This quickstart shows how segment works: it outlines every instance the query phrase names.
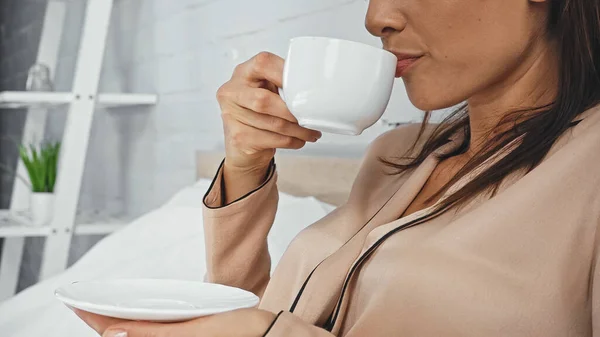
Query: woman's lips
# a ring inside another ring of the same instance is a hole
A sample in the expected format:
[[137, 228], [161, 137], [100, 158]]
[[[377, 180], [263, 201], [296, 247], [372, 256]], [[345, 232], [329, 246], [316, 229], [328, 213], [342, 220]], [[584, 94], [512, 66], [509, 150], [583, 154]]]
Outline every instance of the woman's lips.
[[397, 64], [396, 73], [396, 78], [401, 78], [421, 57], [422, 56], [419, 56], [415, 57], [411, 57], [397, 58], [399, 59]]

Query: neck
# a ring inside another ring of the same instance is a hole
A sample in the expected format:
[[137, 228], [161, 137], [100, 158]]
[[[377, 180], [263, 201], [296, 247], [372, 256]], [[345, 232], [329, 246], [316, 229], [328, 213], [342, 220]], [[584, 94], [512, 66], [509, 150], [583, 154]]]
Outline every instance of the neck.
[[470, 121], [471, 135], [470, 147], [467, 153], [473, 154], [480, 150], [491, 136], [505, 131], [512, 125], [498, 125], [502, 118], [516, 110], [540, 107], [552, 103], [557, 94], [558, 80], [558, 60], [548, 47], [537, 49], [516, 68], [510, 75], [467, 100]]

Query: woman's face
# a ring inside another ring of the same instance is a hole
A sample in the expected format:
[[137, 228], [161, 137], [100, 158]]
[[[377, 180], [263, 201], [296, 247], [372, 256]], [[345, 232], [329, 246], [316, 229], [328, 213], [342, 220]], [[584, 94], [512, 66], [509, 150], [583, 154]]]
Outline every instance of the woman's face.
[[370, 33], [381, 38], [385, 49], [392, 51], [401, 58], [414, 57], [400, 62], [398, 76], [402, 76], [411, 102], [421, 110], [433, 110], [453, 106], [474, 96], [510, 84], [540, 49], [540, 44], [546, 44], [545, 34], [547, 10], [545, 0], [370, 0], [366, 21], [366, 26]]

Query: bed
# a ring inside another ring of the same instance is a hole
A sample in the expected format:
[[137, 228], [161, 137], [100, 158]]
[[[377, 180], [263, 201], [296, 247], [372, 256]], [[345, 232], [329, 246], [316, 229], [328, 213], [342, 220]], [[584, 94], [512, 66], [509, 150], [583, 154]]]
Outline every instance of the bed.
[[[202, 280], [205, 272], [204, 246], [201, 200], [223, 156], [221, 152], [198, 152], [197, 157], [198, 179], [196, 183], [181, 190], [161, 207], [138, 218], [119, 231], [105, 238], [63, 273], [33, 286], [4, 302], [0, 303], [0, 337], [62, 337], [66, 336], [93, 337], [98, 336], [57, 300], [53, 296], [54, 289], [63, 284], [78, 280], [86, 280], [102, 278], [171, 278], [189, 280]], [[359, 159], [319, 156], [278, 154], [276, 159], [279, 175], [280, 202], [274, 225], [268, 239], [273, 266], [277, 264], [289, 243], [297, 233], [344, 202], [347, 197], [360, 163]]]

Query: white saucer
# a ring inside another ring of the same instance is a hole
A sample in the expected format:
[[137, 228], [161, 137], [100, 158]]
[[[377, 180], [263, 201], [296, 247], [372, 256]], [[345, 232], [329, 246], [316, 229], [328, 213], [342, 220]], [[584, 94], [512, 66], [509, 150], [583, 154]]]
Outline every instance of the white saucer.
[[59, 288], [55, 292], [56, 297], [69, 306], [92, 313], [121, 319], [158, 322], [170, 322], [185, 321], [204, 316], [245, 308], [255, 307], [259, 302], [258, 296], [244, 290], [216, 284], [189, 281], [150, 279], [131, 279], [129, 280], [105, 280], [78, 282]]

